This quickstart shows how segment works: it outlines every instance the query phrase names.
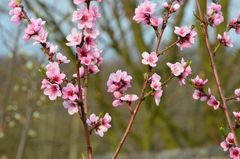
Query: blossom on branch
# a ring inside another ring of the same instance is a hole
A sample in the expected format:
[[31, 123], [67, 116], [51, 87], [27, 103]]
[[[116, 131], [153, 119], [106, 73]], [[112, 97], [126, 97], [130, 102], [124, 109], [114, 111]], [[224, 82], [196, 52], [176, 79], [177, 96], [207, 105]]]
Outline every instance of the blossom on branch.
[[154, 26], [155, 27], [157, 27], [162, 24], [163, 20], [162, 18], [156, 18], [154, 15], [154, 11], [156, 7], [156, 3], [152, 3], [148, 0], [146, 0], [138, 6], [135, 10], [135, 14], [133, 18], [137, 23], [141, 23]]
[[197, 34], [193, 29], [187, 26], [183, 26], [185, 27], [175, 27], [174, 33], [177, 35], [178, 35], [178, 39], [177, 46], [179, 46], [181, 51], [185, 48], [189, 48], [192, 47], [193, 43], [194, 45], [195, 39], [195, 38]]
[[224, 20], [224, 18], [221, 11], [222, 6], [220, 4], [212, 3], [210, 4], [212, 5], [208, 6], [207, 12], [207, 16], [208, 24], [213, 27], [215, 27], [222, 23]]

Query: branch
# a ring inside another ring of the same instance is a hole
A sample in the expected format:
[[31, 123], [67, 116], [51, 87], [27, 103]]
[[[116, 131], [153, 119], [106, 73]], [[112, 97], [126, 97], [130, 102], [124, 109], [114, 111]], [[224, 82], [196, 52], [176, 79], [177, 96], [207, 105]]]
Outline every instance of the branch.
[[[235, 146], [238, 146], [238, 142], [236, 136], [236, 132], [231, 121], [228, 108], [221, 84], [221, 83], [218, 72], [217, 73], [216, 65], [214, 59], [213, 53], [211, 49], [208, 34], [208, 24], [204, 22], [202, 28], [203, 26], [205, 37], [205, 41], [208, 52], [209, 58], [211, 63], [211, 67], [215, 80], [215, 82], [217, 86], [219, 95], [220, 95], [222, 104], [222, 109], [225, 115], [227, 122], [229, 128], [232, 133], [233, 133], [234, 137], [234, 142]], [[199, 2], [198, 0], [195, 0], [197, 7], [200, 20], [203, 21], [203, 17]]]
[[[118, 145], [113, 157], [113, 159], [117, 159], [119, 153], [122, 148], [123, 145], [129, 134], [131, 129], [136, 116], [141, 105], [145, 98], [144, 99], [146, 89], [148, 82], [148, 80], [151, 74], [152, 70], [151, 66], [150, 68], [149, 66], [148, 69], [146, 73], [145, 80], [141, 90], [140, 97], [134, 109], [129, 122], [127, 128], [124, 133], [120, 142]], [[157, 53], [159, 49], [162, 37], [164, 32], [167, 25], [167, 23], [169, 18], [169, 14], [168, 12], [165, 16], [165, 17], [161, 30], [159, 34], [156, 34], [158, 39], [157, 42], [155, 49], [156, 54]]]

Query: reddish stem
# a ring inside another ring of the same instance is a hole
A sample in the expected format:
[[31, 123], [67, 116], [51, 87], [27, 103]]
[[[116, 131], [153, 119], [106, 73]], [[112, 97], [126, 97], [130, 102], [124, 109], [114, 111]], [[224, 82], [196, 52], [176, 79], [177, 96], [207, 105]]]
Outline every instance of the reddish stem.
[[[205, 41], [208, 52], [209, 57], [211, 65], [211, 68], [214, 75], [215, 80], [218, 90], [219, 94], [221, 98], [222, 105], [222, 109], [225, 115], [227, 122], [229, 128], [232, 133], [233, 133], [234, 137], [234, 142], [235, 146], [238, 146], [238, 142], [236, 136], [236, 132], [231, 121], [228, 108], [226, 101], [226, 99], [223, 92], [223, 88], [222, 88], [219, 76], [217, 71], [216, 66], [214, 59], [213, 51], [211, 49], [208, 34], [208, 24], [206, 23], [202, 23], [202, 26], [204, 31], [205, 37]], [[195, 0], [196, 2], [197, 7], [199, 15], [201, 21], [205, 21], [204, 20], [200, 6], [200, 5], [198, 1], [199, 0]]]
[[[140, 107], [145, 98], [145, 93], [149, 78], [151, 74], [152, 70], [152, 68], [150, 67], [148, 67], [148, 71], [146, 73], [145, 80], [142, 88], [141, 91], [140, 97], [135, 107], [134, 108], [133, 112], [129, 121], [128, 125], [120, 142], [118, 145], [113, 157], [113, 159], [117, 159], [118, 156], [120, 151], [121, 150], [123, 145], [129, 134], [132, 127], [132, 126], [137, 114]], [[156, 34], [158, 39], [157, 42], [156, 49], [155, 47], [155, 51], [157, 54], [160, 46], [161, 40], [167, 24], [169, 17], [169, 13], [165, 15], [165, 19], [162, 26], [160, 33]]]

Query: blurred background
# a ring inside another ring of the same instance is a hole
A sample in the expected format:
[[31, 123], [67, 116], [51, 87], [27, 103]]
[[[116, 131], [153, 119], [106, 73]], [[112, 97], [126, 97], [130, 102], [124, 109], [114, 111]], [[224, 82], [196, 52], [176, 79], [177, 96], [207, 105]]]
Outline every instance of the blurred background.
[[[78, 159], [85, 150], [82, 126], [78, 115], [70, 116], [63, 107], [61, 101], [51, 102], [42, 93], [40, 89], [41, 76], [38, 71], [39, 67], [47, 63], [45, 56], [42, 54], [40, 46], [33, 46], [31, 42], [25, 42], [22, 38], [25, 25], [17, 26], [9, 21], [7, 0], [0, 0], [0, 93], [0, 159]], [[91, 113], [109, 112], [113, 117], [111, 129], [106, 134], [104, 138], [92, 135], [92, 143], [95, 155], [99, 156], [113, 152], [125, 129], [130, 116], [127, 107], [113, 108], [111, 104], [113, 99], [112, 95], [107, 93], [106, 84], [109, 74], [119, 69], [126, 70], [133, 78], [133, 87], [129, 92], [138, 93], [143, 82], [143, 74], [146, 69], [140, 62], [142, 52], [153, 50], [156, 38], [152, 29], [135, 23], [132, 19], [135, 8], [140, 1], [136, 0], [104, 0], [100, 7], [102, 16], [97, 27], [101, 30], [101, 35], [98, 41], [100, 47], [103, 51], [105, 61], [101, 68], [101, 73], [91, 77], [90, 82], [89, 108]], [[147, 99], [142, 106], [134, 124], [132, 132], [122, 150], [122, 154], [132, 154], [138, 152], [160, 152], [179, 149], [213, 148], [215, 152], [222, 153], [218, 146], [222, 138], [217, 128], [225, 124], [225, 117], [221, 111], [215, 111], [204, 103], [192, 100], [193, 89], [188, 85], [180, 87], [177, 80], [173, 80], [165, 87], [163, 97], [159, 107], [156, 106], [152, 98]], [[171, 18], [161, 44], [161, 49], [174, 42], [176, 37], [173, 33], [174, 26], [190, 25], [195, 24], [199, 35], [194, 47], [180, 52], [176, 46], [170, 49], [167, 54], [161, 57], [157, 71], [165, 80], [170, 73], [165, 63], [178, 61], [182, 57], [192, 60], [193, 78], [197, 74], [210, 80], [208, 84], [217, 96], [216, 88], [212, 79], [209, 61], [204, 42], [202, 31], [192, 15], [196, 11], [194, 0], [186, 0], [184, 6]], [[25, 0], [24, 4], [30, 16], [41, 17], [47, 21], [47, 27], [51, 40], [60, 46], [62, 52], [70, 59], [74, 58], [74, 51], [65, 45], [66, 41], [66, 35], [70, 33], [72, 27], [71, 16], [75, 7], [70, 0]], [[231, 31], [235, 47], [230, 49], [221, 48], [216, 59], [226, 96], [233, 96], [233, 90], [240, 86], [239, 70], [240, 52], [240, 36]], [[213, 47], [217, 45], [216, 34], [224, 31], [228, 21], [240, 12], [240, 5], [239, 0], [221, 0], [225, 22], [214, 30], [210, 29], [210, 39]], [[74, 72], [74, 64], [69, 64], [63, 70], [68, 76]], [[151, 0], [159, 4], [155, 15], [162, 16], [162, 7], [163, 1]], [[239, 110], [237, 102], [229, 102], [230, 109]]]

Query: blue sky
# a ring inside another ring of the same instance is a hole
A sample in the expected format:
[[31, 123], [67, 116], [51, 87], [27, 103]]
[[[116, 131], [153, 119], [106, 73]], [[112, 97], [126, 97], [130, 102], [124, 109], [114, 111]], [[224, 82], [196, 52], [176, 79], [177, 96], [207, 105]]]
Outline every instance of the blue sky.
[[[1, 45], [0, 55], [10, 55], [9, 52], [12, 52], [8, 49], [8, 46], [13, 47], [15, 43], [16, 43], [15, 38], [18, 33], [19, 30], [24, 30], [23, 26], [17, 26], [14, 24], [10, 22], [10, 18], [7, 14], [3, 13], [2, 14], [2, 10], [0, 10], [0, 20], [1, 18], [0, 25], [1, 29], [0, 34], [0, 47]], [[64, 12], [65, 13], [71, 13], [73, 8], [69, 6], [69, 1], [60, 0], [64, 3], [56, 3], [60, 1], [57, 0], [41, 0], [56, 8]], [[26, 52], [26, 50], [30, 50], [32, 51], [27, 51], [28, 54], [35, 54], [39, 56], [43, 55], [39, 52], [41, 51], [39, 46], [33, 46], [31, 42], [24, 42], [21, 38], [18, 42], [21, 47], [20, 46], [20, 50], [22, 50], [22, 52]], [[194, 0], [188, 0], [187, 3], [187, 8], [185, 11], [185, 17], [181, 25], [191, 25], [194, 19], [192, 15], [195, 7]], [[240, 0], [231, 0], [230, 11], [228, 19], [235, 17], [239, 12], [240, 14]], [[240, 35], [236, 35], [232, 30], [230, 34], [231, 35], [233, 40], [235, 41], [235, 46], [238, 47], [239, 48], [240, 46], [236, 46], [237, 45], [236, 41], [240, 41]], [[9, 9], [7, 7], [8, 0], [1, 0], [0, 2], [0, 6], [7, 6], [2, 8], [5, 10]], [[166, 34], [167, 34], [171, 35], [173, 30], [172, 30], [170, 26], [167, 30]], [[69, 31], [70, 33], [71, 28], [67, 27], [69, 26], [68, 24], [66, 28], [65, 26], [66, 35]], [[212, 40], [217, 36], [213, 33], [215, 32], [213, 30], [211, 35], [214, 35], [214, 36], [210, 36]], [[147, 36], [145, 37], [146, 41], [149, 41], [149, 38]], [[60, 19], [60, 17], [56, 15], [56, 19]], [[155, 0], [157, 2], [161, 4], [162, 2]], [[2, 27], [7, 29], [6, 30], [2, 30]], [[150, 32], [149, 31], [146, 27], [146, 32]], [[167, 41], [167, 37], [165, 40]], [[5, 40], [2, 39], [7, 39]]]

